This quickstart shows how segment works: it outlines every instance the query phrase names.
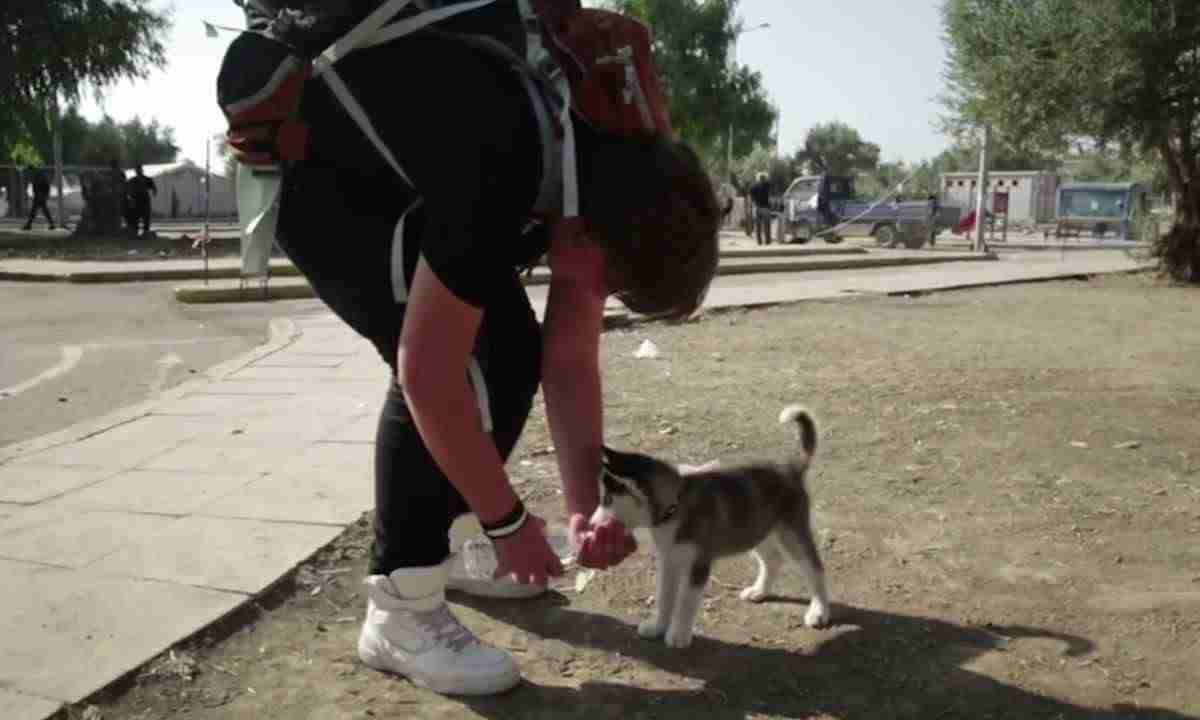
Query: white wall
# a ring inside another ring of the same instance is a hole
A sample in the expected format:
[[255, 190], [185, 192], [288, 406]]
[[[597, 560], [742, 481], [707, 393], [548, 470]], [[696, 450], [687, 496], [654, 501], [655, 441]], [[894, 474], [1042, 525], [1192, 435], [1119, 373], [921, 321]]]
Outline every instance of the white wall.
[[[1023, 173], [1011, 172], [989, 173], [987, 208], [992, 209], [993, 193], [1004, 192], [1009, 193], [1009, 221], [1016, 223], [1032, 223], [1051, 222], [1054, 217], [1056, 190], [1059, 181], [1054, 174], [1035, 172]], [[943, 204], [962, 207], [966, 213], [974, 209], [977, 196], [977, 175], [973, 173], [946, 173], [941, 178], [941, 199]]]
[[[158, 191], [152, 200], [152, 211], [155, 217], [171, 217], [172, 203], [172, 192], [178, 199], [177, 208], [179, 217], [203, 217], [205, 208], [204, 173], [202, 169], [185, 166], [176, 170], [153, 177]], [[236, 215], [236, 197], [232, 180], [213, 174], [212, 179], [211, 195], [209, 201], [209, 211], [211, 216], [229, 216]]]

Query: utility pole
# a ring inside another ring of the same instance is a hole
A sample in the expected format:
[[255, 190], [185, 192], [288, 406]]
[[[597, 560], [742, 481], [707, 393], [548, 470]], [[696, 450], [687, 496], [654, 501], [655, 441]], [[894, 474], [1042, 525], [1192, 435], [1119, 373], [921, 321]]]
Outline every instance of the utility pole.
[[58, 199], [57, 205], [58, 217], [58, 227], [65, 228], [66, 224], [65, 215], [65, 204], [63, 188], [62, 134], [61, 118], [56, 97], [53, 103], [53, 120], [54, 124], [53, 141], [53, 149]]
[[[736, 73], [738, 66], [738, 42], [742, 34], [762, 29], [767, 29], [771, 27], [770, 23], [764, 22], [749, 28], [743, 28], [736, 30], [733, 36], [732, 70]], [[731, 115], [728, 131], [727, 144], [727, 175], [732, 173], [733, 159], [733, 144], [734, 126], [732, 114]]]
[[976, 210], [975, 234], [973, 248], [975, 252], [987, 252], [987, 246], [985, 237], [988, 191], [988, 175], [992, 137], [991, 124], [985, 124], [983, 130], [983, 140], [980, 157], [980, 167], [978, 179]]
[[202, 253], [204, 265], [204, 284], [208, 285], [209, 267], [210, 215], [211, 178], [212, 178], [210, 165], [212, 137], [210, 133], [206, 140], [206, 155], [205, 172], [204, 219], [201, 239], [202, 245]]

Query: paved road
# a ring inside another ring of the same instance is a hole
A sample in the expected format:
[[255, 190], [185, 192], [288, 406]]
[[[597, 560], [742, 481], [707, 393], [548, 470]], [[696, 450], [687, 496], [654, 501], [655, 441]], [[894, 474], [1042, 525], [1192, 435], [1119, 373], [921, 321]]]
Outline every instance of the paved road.
[[187, 306], [176, 303], [170, 293], [177, 282], [99, 285], [0, 283], [0, 414], [0, 447], [50, 432], [140, 402], [202, 370], [243, 353], [266, 340], [271, 318], [316, 312], [322, 306], [313, 300], [214, 306]]

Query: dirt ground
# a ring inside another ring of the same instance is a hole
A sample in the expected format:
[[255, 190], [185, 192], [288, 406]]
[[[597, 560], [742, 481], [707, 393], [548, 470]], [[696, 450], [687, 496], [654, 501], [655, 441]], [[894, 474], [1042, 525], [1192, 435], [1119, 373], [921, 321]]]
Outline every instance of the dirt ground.
[[[452, 597], [457, 613], [486, 640], [514, 652], [526, 681], [510, 695], [480, 700], [445, 699], [360, 666], [355, 655], [368, 537], [366, 518], [249, 612], [155, 662], [121, 689], [68, 712], [71, 717], [212, 719], [375, 718], [809, 718], [863, 720], [894, 718], [1200, 718], [1200, 329], [1197, 291], [1164, 287], [1148, 276], [1121, 277], [900, 298], [869, 298], [722, 314], [681, 326], [644, 325], [605, 336], [607, 441], [688, 463], [776, 456], [793, 448], [794, 434], [774, 423], [783, 404], [804, 401], [821, 421], [821, 444], [810, 488], [835, 603], [835, 626], [823, 631], [803, 627], [807, 596], [798, 572], [787, 571], [777, 601], [752, 606], [736, 596], [754, 572], [748, 557], [717, 565], [691, 648], [680, 652], [635, 636], [653, 591], [653, 562], [646, 543], [630, 561], [583, 584], [572, 571], [544, 598], [519, 603]], [[526, 500], [554, 521], [562, 510], [544, 416], [537, 412], [510, 467]], [[654, 340], [663, 354], [656, 361], [632, 357], [644, 339]]]
[[[156, 233], [149, 237], [79, 238], [64, 236], [45, 237], [38, 234], [12, 230], [0, 230], [0, 259], [26, 259], [123, 262], [160, 260], [170, 258], [202, 258], [202, 249], [192, 246], [198, 235], [177, 237], [160, 236]], [[237, 257], [239, 253], [239, 242], [237, 238], [217, 237], [209, 243], [209, 257]]]

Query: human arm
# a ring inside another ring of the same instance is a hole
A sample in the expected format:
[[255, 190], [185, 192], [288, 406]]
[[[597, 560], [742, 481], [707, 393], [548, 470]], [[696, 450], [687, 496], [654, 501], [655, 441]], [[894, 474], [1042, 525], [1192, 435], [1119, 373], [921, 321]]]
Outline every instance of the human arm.
[[[423, 259], [418, 263], [411, 287], [397, 355], [397, 371], [410, 412], [425, 444], [440, 469], [463, 497], [485, 526], [503, 519], [520, 502], [504, 471], [501, 457], [490, 437], [484, 431], [476, 398], [467, 378], [472, 349], [484, 311], [454, 296]], [[545, 585], [547, 575], [561, 575], [561, 565], [549, 547], [537, 522], [528, 522], [518, 533], [495, 542], [499, 562], [498, 575], [515, 574], [519, 581]]]
[[600, 465], [603, 424], [599, 354], [599, 344], [607, 293], [604, 284], [602, 250], [573, 245], [557, 236], [552, 242], [549, 259], [552, 275], [543, 331], [542, 380], [548, 418], [562, 480], [568, 515], [579, 514], [590, 516], [599, 501], [598, 469]]
[[579, 564], [602, 569], [617, 564], [636, 549], [636, 543], [628, 532], [618, 524], [596, 528], [589, 527], [588, 520], [599, 503], [599, 472], [603, 431], [602, 388], [599, 364], [599, 346], [607, 289], [604, 277], [604, 256], [600, 249], [580, 245], [560, 230], [553, 238], [549, 258], [552, 276], [543, 334], [543, 387], [547, 411], [565, 496], [572, 540], [577, 545]]

